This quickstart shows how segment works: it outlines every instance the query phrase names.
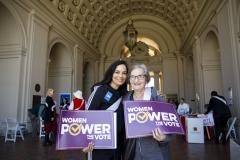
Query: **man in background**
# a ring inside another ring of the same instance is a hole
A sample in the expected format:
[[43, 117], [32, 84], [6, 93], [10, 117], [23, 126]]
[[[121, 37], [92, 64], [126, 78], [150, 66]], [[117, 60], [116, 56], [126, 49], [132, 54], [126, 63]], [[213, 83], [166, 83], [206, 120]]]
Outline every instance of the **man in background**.
[[212, 91], [211, 94], [211, 99], [210, 99], [208, 107], [206, 112], [204, 113], [207, 114], [211, 111], [213, 112], [213, 116], [215, 125], [214, 127], [215, 131], [215, 143], [218, 144], [219, 144], [219, 137], [222, 132], [221, 140], [224, 145], [226, 142], [226, 128], [228, 119], [231, 117], [231, 113], [229, 107], [228, 107], [226, 99], [222, 96], [218, 95], [219, 94], [215, 91]]

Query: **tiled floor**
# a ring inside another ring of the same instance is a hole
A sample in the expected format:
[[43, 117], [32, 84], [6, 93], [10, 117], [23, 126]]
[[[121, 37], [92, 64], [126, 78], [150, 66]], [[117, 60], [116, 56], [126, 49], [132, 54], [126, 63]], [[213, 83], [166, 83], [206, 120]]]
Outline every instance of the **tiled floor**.
[[[23, 142], [19, 137], [16, 143], [10, 142], [4, 143], [4, 137], [0, 137], [0, 160], [84, 160], [86, 159], [84, 155], [80, 150], [62, 151], [56, 151], [54, 146], [50, 146], [44, 147], [38, 137], [33, 138], [31, 135], [25, 135], [25, 139]], [[212, 141], [205, 141], [205, 144], [189, 144], [184, 140], [182, 136], [172, 137], [171, 146], [171, 150], [172, 160], [229, 160], [230, 158], [229, 144], [223, 145], [221, 144], [217, 145]]]

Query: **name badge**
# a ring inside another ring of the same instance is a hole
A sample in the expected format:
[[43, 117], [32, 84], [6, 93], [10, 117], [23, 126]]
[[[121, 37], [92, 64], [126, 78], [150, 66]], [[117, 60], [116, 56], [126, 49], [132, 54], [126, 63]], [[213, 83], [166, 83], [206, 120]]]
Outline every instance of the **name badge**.
[[108, 91], [105, 96], [104, 98], [106, 101], [110, 101], [111, 97], [112, 97], [112, 93]]

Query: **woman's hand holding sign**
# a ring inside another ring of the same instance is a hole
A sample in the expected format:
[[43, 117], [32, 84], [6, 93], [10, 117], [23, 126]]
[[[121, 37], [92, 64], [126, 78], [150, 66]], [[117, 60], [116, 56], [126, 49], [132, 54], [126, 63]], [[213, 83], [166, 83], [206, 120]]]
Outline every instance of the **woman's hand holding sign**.
[[88, 152], [92, 152], [94, 148], [94, 144], [91, 142], [90, 142], [87, 147], [83, 148], [83, 150], [82, 151], [86, 153]]
[[166, 139], [166, 135], [161, 132], [160, 128], [156, 128], [152, 131], [153, 135], [153, 138], [160, 142], [163, 141], [167, 140]]

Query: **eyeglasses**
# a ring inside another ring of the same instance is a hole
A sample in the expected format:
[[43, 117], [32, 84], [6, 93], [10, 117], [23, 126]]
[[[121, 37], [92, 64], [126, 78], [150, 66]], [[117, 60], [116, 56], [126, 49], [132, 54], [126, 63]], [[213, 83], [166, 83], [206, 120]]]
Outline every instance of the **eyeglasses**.
[[130, 78], [131, 81], [136, 80], [134, 79], [140, 80], [144, 80], [145, 79], [145, 75], [136, 75], [138, 76], [131, 75]]

